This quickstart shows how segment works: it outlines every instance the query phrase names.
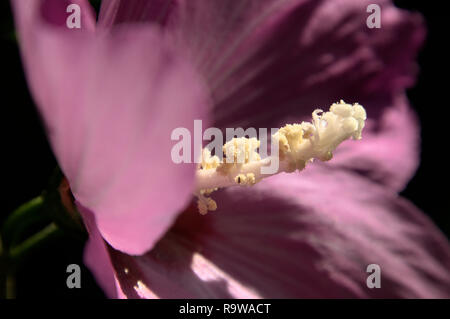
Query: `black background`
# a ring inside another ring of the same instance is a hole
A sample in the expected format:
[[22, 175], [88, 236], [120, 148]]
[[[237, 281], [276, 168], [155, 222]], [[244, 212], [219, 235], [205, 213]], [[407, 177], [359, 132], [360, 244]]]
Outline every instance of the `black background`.
[[[421, 164], [417, 173], [402, 194], [429, 215], [448, 237], [450, 233], [450, 210], [447, 180], [450, 158], [447, 151], [449, 147], [448, 134], [450, 127], [447, 106], [449, 99], [446, 95], [450, 91], [447, 87], [449, 75], [444, 73], [448, 66], [448, 49], [445, 43], [448, 39], [446, 12], [442, 6], [443, 2], [431, 1], [405, 1], [394, 1], [400, 7], [422, 12], [427, 21], [428, 33], [427, 41], [419, 56], [420, 72], [417, 85], [408, 91], [411, 104], [418, 114], [422, 125], [422, 145]], [[22, 203], [38, 195], [46, 185], [56, 163], [45, 136], [42, 126], [26, 84], [16, 42], [13, 35], [14, 28], [8, 1], [1, 0], [1, 69], [2, 83], [1, 97], [2, 105], [1, 138], [2, 178], [1, 183], [3, 187], [0, 214], [0, 223], [8, 213]], [[17, 297], [56, 297], [63, 298], [86, 297], [95, 298], [104, 296], [83, 264], [82, 259], [83, 244], [68, 237], [64, 238], [47, 245], [32, 256], [19, 270], [17, 277]], [[66, 289], [66, 266], [72, 263], [79, 264], [82, 268], [82, 289]]]

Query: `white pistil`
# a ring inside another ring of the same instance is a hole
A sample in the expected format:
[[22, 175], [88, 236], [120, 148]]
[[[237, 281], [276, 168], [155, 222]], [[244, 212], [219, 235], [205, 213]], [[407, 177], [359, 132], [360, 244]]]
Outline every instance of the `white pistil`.
[[[224, 145], [223, 150], [226, 158], [223, 162], [216, 156], [212, 156], [207, 148], [203, 150], [201, 165], [196, 173], [196, 184], [197, 190], [195, 194], [198, 198], [198, 209], [201, 214], [216, 210], [217, 206], [216, 202], [208, 196], [219, 188], [234, 186], [251, 186], [265, 178], [281, 172], [291, 172], [303, 170], [308, 162], [318, 159], [325, 162], [332, 158], [332, 153], [340, 143], [350, 138], [357, 140], [361, 139], [361, 132], [365, 125], [366, 113], [363, 107], [358, 104], [351, 105], [341, 101], [330, 106], [330, 111], [315, 110], [312, 115], [312, 123], [306, 122], [299, 124], [289, 124], [281, 128], [271, 137], [278, 142], [279, 153], [262, 159], [256, 150], [260, 144], [256, 138], [235, 138]], [[279, 170], [272, 174], [261, 174], [261, 168], [270, 165], [275, 156], [279, 157]]]

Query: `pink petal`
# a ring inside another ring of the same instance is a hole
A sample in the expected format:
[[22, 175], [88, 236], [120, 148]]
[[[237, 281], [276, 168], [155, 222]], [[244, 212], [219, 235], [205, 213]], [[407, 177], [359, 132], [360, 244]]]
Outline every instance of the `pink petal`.
[[[425, 37], [423, 18], [419, 15], [395, 8], [390, 0], [378, 1], [382, 15], [382, 29], [370, 29], [366, 26], [367, 10], [370, 0], [336, 0], [332, 1], [302, 0], [285, 1], [281, 0], [243, 0], [238, 3], [218, 0], [205, 1], [201, 0], [146, 1], [142, 0], [112, 0], [103, 2], [99, 21], [108, 20], [107, 25], [145, 21], [155, 23], [163, 14], [165, 21], [164, 28], [190, 49], [193, 58], [208, 80], [214, 93], [218, 124], [240, 123], [246, 125], [274, 124], [274, 116], [281, 117], [292, 114], [309, 116], [311, 107], [327, 105], [342, 98], [361, 100], [369, 100], [382, 94], [396, 93], [414, 83], [415, 68], [414, 59]], [[261, 113], [261, 117], [255, 118], [255, 112]]]
[[113, 247], [131, 254], [140, 254], [151, 248], [155, 241], [163, 234], [190, 199], [194, 180], [194, 165], [178, 165], [173, 163], [171, 157], [171, 133], [174, 128], [187, 127], [192, 133], [193, 119], [203, 119], [207, 108], [207, 99], [200, 81], [191, 67], [184, 62], [180, 52], [173, 49], [161, 36], [159, 30], [146, 26], [132, 26], [91, 32], [84, 29], [73, 32], [65, 27], [59, 28], [45, 22], [38, 11], [29, 12], [25, 2], [17, 1], [15, 7], [27, 76], [36, 102], [44, 119], [53, 150], [79, 204], [94, 212], [101, 234]]
[[[363, 143], [350, 144], [343, 160], [345, 166], [352, 166], [380, 183], [397, 191], [403, 189], [418, 167], [419, 153], [419, 134], [418, 123], [401, 92], [413, 84], [416, 72], [415, 58], [425, 34], [421, 16], [395, 8], [389, 0], [380, 2], [382, 13], [382, 29], [370, 29], [366, 27], [368, 1], [341, 0], [337, 1], [303, 1], [295, 5], [292, 1], [286, 10], [278, 10], [247, 35], [224, 62], [223, 69], [219, 71], [221, 84], [213, 87], [216, 124], [220, 127], [279, 127], [287, 123], [309, 119], [313, 108], [324, 108], [341, 99], [351, 103], [359, 102], [366, 108], [371, 125], [371, 132], [365, 129]], [[217, 26], [217, 32], [246, 34], [231, 23], [226, 31]], [[254, 20], [253, 16], [247, 19], [235, 20], [237, 24]], [[261, 16], [262, 9], [252, 14]], [[215, 34], [213, 38], [222, 39], [220, 35]], [[181, 30], [188, 28], [186, 21]], [[217, 79], [209, 74], [213, 83]], [[213, 61], [222, 60], [218, 57], [213, 57]], [[238, 34], [232, 39], [242, 39]], [[215, 69], [209, 65], [206, 70]], [[198, 18], [208, 16], [199, 14]]]
[[360, 174], [397, 192], [404, 188], [414, 174], [419, 164], [420, 158], [420, 136], [418, 120], [415, 113], [410, 109], [406, 96], [400, 94], [394, 98], [380, 101], [386, 108], [381, 117], [377, 120], [372, 119], [369, 112], [367, 122], [363, 132], [363, 138], [359, 141], [347, 141], [337, 148], [333, 158], [329, 165], [333, 167], [344, 168]]
[[113, 25], [125, 23], [146, 22], [150, 21], [164, 25], [174, 5], [174, 1], [170, 0], [102, 0], [99, 18], [99, 25], [103, 27], [110, 27]]
[[[239, 4], [223, 1], [179, 0], [172, 2], [166, 27], [190, 48], [192, 55], [205, 75], [209, 79], [216, 98], [216, 106], [219, 114], [229, 117], [227, 122], [222, 116], [217, 121], [226, 124], [237, 121], [234, 110], [253, 115], [263, 107], [272, 110], [265, 116], [273, 122], [274, 112], [309, 114], [309, 101], [316, 105], [323, 100], [327, 104], [346, 97], [364, 98], [368, 95], [394, 92], [412, 84], [415, 72], [413, 60], [424, 37], [423, 22], [420, 16], [395, 8], [389, 0], [379, 2], [382, 8], [382, 30], [366, 28], [367, 8], [371, 1], [340, 0], [336, 1], [272, 0], [262, 2], [258, 0], [242, 0]], [[116, 23], [156, 20], [150, 15], [150, 2], [160, 13], [162, 5], [158, 2], [112, 0], [106, 7], [115, 6]]]
[[[396, 8], [389, 0], [377, 1], [381, 8], [381, 29], [370, 29], [366, 26], [367, 6], [373, 2], [369, 0], [336, 0], [332, 1], [304, 0], [283, 1], [279, 0], [206, 1], [200, 0], [174, 0], [166, 9], [159, 2], [131, 1], [109, 1], [105, 7], [116, 7], [112, 14], [104, 14], [114, 23], [142, 21], [156, 22], [155, 13], [164, 14], [164, 28], [184, 46], [188, 48], [198, 68], [208, 80], [214, 101], [215, 127], [279, 127], [287, 122], [297, 122], [309, 118], [313, 108], [324, 108], [341, 99], [351, 103], [358, 102], [365, 106], [376, 133], [374, 137], [382, 150], [377, 153], [372, 143], [361, 144], [362, 150], [357, 149], [359, 145], [352, 148], [357, 154], [345, 156], [358, 159], [358, 169], [369, 172], [374, 179], [395, 190], [403, 189], [418, 165], [418, 131], [414, 117], [406, 108], [407, 102], [396, 97], [406, 88], [413, 85], [417, 69], [414, 60], [425, 36], [423, 19], [420, 15]], [[396, 126], [394, 140], [384, 141], [384, 137], [392, 139], [392, 125], [386, 125], [386, 118], [392, 118], [400, 107], [404, 116]], [[409, 124], [406, 118], [414, 118]]]
[[[358, 175], [315, 164], [300, 175], [278, 175], [251, 188], [233, 188], [214, 194], [220, 208], [215, 212], [202, 217], [193, 209], [186, 211], [152, 251], [143, 256], [136, 257], [128, 256], [110, 248], [111, 257], [121, 289], [126, 297], [199, 298], [213, 297], [226, 298], [279, 298], [314, 297], [339, 298], [357, 297], [364, 298], [380, 297], [397, 298], [450, 298], [450, 246], [447, 240], [431, 222], [416, 207], [387, 189]], [[369, 275], [366, 271], [368, 264], [378, 264], [381, 268], [381, 288], [369, 289], [365, 282]]]
[[90, 269], [98, 283], [105, 293], [110, 298], [116, 298], [117, 294], [115, 282], [115, 275], [107, 249], [106, 244], [100, 234], [96, 225], [94, 215], [86, 209], [80, 209], [80, 213], [82, 214], [85, 225], [89, 233], [89, 239], [86, 244], [84, 252], [84, 259], [86, 266]]

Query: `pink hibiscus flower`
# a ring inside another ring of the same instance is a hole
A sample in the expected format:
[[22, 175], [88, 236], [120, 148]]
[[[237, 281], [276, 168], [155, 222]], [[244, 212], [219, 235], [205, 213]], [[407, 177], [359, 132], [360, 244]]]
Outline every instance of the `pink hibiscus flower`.
[[[366, 28], [367, 6], [371, 1], [265, 0], [220, 1], [216, 0], [104, 0], [97, 22], [88, 2], [83, 0], [12, 0], [28, 82], [45, 123], [53, 150], [67, 179], [90, 234], [85, 253], [85, 261], [109, 297], [248, 297], [450, 297], [450, 249], [448, 241], [415, 206], [398, 195], [418, 166], [418, 124], [403, 91], [414, 82], [414, 57], [424, 38], [423, 22], [420, 16], [397, 9], [387, 0], [377, 1], [382, 9], [382, 29]], [[311, 107], [328, 105], [342, 98], [363, 104], [369, 115], [362, 143], [344, 142], [328, 164], [314, 163], [300, 174], [280, 174], [248, 188], [237, 187], [219, 190], [215, 197], [218, 207], [216, 212], [201, 217], [191, 203], [195, 184], [195, 165], [175, 165], [170, 159], [170, 132], [177, 127], [192, 129], [195, 118], [217, 127], [277, 127], [287, 122], [298, 122], [311, 114]], [[378, 264], [382, 271], [382, 288], [369, 289], [366, 284], [368, 264]], [[68, 29], [66, 8], [71, 2], [81, 6], [81, 29]]]

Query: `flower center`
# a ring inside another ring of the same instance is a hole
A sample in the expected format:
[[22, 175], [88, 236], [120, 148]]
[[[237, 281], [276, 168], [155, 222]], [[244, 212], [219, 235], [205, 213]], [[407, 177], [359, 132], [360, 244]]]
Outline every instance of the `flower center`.
[[[316, 159], [327, 161], [332, 158], [332, 152], [344, 141], [351, 138], [357, 140], [361, 139], [362, 130], [365, 124], [366, 116], [365, 108], [358, 104], [349, 105], [342, 100], [338, 103], [334, 103], [327, 112], [317, 109], [312, 114], [312, 122], [303, 122], [299, 124], [289, 124], [279, 129], [272, 137], [272, 155], [262, 159], [257, 151], [261, 142], [255, 138], [234, 138], [223, 146], [224, 160], [212, 155], [208, 149], [203, 149], [201, 162], [196, 172], [196, 190], [194, 194], [198, 199], [197, 204], [199, 212], [203, 215], [210, 211], [215, 211], [218, 205], [209, 195], [219, 188], [234, 186], [251, 186], [265, 178], [281, 172], [293, 172], [303, 170], [307, 164]], [[266, 170], [276, 162], [277, 170]]]

